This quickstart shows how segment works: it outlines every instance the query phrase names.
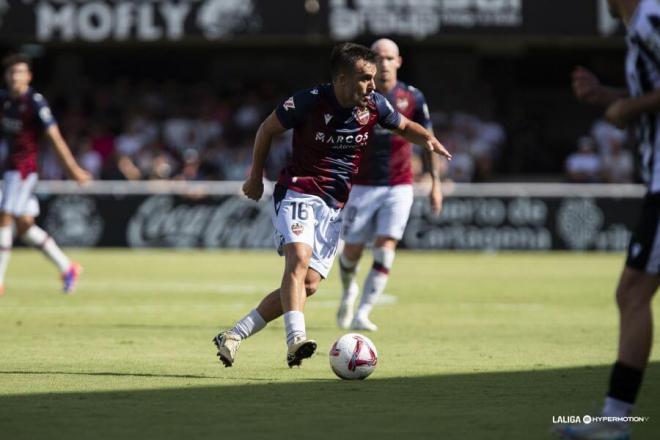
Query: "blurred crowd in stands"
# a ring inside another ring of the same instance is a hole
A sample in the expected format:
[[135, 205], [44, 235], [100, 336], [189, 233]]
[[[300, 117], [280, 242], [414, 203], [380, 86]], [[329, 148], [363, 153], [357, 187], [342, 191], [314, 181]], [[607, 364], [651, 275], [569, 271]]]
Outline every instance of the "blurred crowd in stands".
[[[80, 162], [96, 179], [119, 180], [173, 179], [180, 180], [244, 180], [249, 170], [254, 135], [260, 123], [290, 91], [280, 90], [270, 83], [238, 85], [224, 92], [210, 93], [208, 87], [202, 84], [183, 85], [179, 82], [133, 84], [126, 80], [120, 80], [111, 85], [88, 87], [86, 93], [72, 94], [61, 88], [43, 90], [52, 107], [67, 141]], [[442, 179], [458, 182], [486, 182], [497, 178], [497, 170], [507, 138], [504, 128], [496, 122], [482, 120], [472, 114], [434, 112], [432, 116], [435, 133], [453, 155], [453, 160], [442, 164]], [[576, 182], [629, 182], [633, 180], [633, 161], [631, 153], [625, 147], [626, 133], [598, 120], [589, 135], [579, 139], [578, 150], [566, 159], [567, 181]], [[274, 140], [267, 164], [266, 177], [274, 181], [289, 158], [291, 145], [291, 131]], [[45, 146], [40, 154], [41, 180], [58, 180], [66, 177], [52, 149]], [[417, 180], [425, 179], [421, 147], [414, 147], [413, 169]]]
[[582, 136], [578, 141], [576, 151], [568, 156], [565, 163], [565, 169], [567, 180], [574, 183], [629, 183], [634, 181], [635, 163], [631, 148], [626, 148], [628, 137], [626, 132], [615, 127], [603, 120], [598, 120], [593, 125], [589, 135]]

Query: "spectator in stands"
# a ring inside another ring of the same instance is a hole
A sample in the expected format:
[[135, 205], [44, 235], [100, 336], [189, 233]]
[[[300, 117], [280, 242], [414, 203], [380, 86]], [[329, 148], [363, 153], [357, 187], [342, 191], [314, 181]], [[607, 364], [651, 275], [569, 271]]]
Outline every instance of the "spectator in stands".
[[605, 182], [612, 183], [629, 183], [633, 181], [634, 165], [634, 160], [631, 152], [623, 148], [623, 138], [614, 137], [609, 139], [609, 153], [602, 157], [603, 174]]
[[596, 151], [595, 141], [590, 136], [585, 136], [579, 139], [577, 151], [573, 153], [567, 158], [565, 167], [568, 180], [574, 183], [591, 183], [598, 182], [601, 176], [602, 168], [601, 160]]

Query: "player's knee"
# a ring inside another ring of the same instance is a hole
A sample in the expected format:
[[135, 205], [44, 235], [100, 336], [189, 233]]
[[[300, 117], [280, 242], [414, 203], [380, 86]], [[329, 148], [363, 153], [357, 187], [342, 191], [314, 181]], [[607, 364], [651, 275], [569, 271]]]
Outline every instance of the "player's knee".
[[645, 274], [623, 274], [616, 291], [616, 300], [618, 308], [622, 312], [632, 312], [650, 307], [651, 300], [657, 286], [655, 280], [651, 277]]
[[0, 227], [4, 227], [11, 226], [13, 220], [13, 216], [12, 215], [8, 213], [3, 212], [1, 213], [0, 214]]
[[357, 262], [361, 258], [363, 250], [363, 246], [358, 244], [344, 244], [344, 248], [342, 253], [344, 258], [349, 260], [353, 262]]
[[16, 221], [16, 228], [18, 236], [21, 236], [26, 233], [29, 228], [33, 225], [33, 221], [29, 219], [22, 218], [18, 218]]
[[395, 253], [394, 249], [387, 247], [375, 247], [373, 251], [374, 263], [385, 268], [389, 270], [392, 266], [394, 261]]
[[306, 294], [308, 297], [313, 295], [317, 290], [318, 286], [318, 282], [311, 282], [306, 281], [305, 286]]

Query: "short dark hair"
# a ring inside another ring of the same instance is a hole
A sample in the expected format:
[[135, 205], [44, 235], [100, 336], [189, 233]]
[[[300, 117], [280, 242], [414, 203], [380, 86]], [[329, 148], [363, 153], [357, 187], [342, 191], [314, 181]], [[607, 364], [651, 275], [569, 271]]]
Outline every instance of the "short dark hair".
[[365, 46], [359, 44], [348, 42], [338, 44], [333, 48], [330, 59], [330, 66], [331, 76], [333, 80], [341, 73], [352, 70], [358, 60], [363, 60], [369, 63], [376, 64], [377, 60], [377, 54], [372, 50]]
[[17, 64], [23, 63], [27, 64], [29, 70], [32, 70], [32, 60], [26, 55], [19, 53], [11, 54], [3, 58], [2, 62], [3, 72], [5, 72], [11, 67]]

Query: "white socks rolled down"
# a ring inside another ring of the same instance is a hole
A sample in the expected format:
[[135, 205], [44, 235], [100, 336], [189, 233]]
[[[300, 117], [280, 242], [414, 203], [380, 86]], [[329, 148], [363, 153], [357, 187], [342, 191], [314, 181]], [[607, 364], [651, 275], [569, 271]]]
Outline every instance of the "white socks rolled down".
[[0, 227], [0, 286], [4, 284], [4, 280], [9, 261], [11, 255], [11, 251], [13, 242], [13, 232], [11, 226], [7, 226], [5, 227]]
[[42, 229], [36, 225], [32, 225], [21, 237], [22, 241], [26, 244], [40, 249], [57, 267], [61, 274], [68, 271], [71, 265], [71, 263], [69, 259], [50, 236]]
[[258, 312], [255, 308], [250, 313], [236, 323], [234, 327], [230, 331], [239, 335], [241, 339], [245, 339], [261, 330], [266, 326], [266, 322]]
[[303, 312], [299, 311], [290, 311], [283, 314], [287, 342], [287, 346], [291, 346], [296, 338], [306, 338], [305, 318]]
[[393, 264], [395, 255], [395, 251], [391, 249], [379, 247], [373, 249], [373, 253], [374, 261], [365, 283], [359, 307], [356, 313], [356, 318], [367, 318], [373, 307], [384, 290], [388, 279], [390, 270]]

